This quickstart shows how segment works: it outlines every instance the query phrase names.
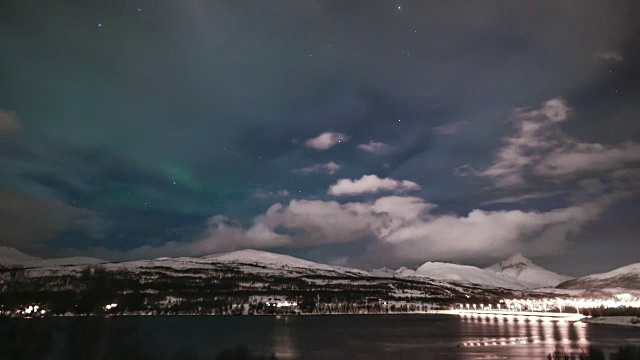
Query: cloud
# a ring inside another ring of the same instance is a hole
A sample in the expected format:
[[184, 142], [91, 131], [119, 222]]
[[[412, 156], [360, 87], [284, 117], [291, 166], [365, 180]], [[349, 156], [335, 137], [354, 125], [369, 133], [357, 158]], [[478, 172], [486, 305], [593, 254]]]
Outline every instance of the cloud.
[[591, 202], [557, 209], [546, 212], [512, 210], [506, 211], [487, 211], [476, 209], [464, 216], [450, 215], [432, 215], [415, 221], [381, 238], [377, 246], [391, 252], [398, 258], [417, 261], [448, 259], [468, 259], [480, 257], [500, 257], [509, 255], [516, 251], [524, 251], [533, 256], [548, 255], [556, 255], [563, 252], [569, 247], [570, 236], [576, 233], [588, 222], [596, 219], [617, 197], [603, 197]]
[[558, 123], [566, 121], [572, 112], [562, 99], [553, 99], [544, 103], [540, 109], [526, 111], [519, 109], [514, 112], [513, 121], [515, 132], [512, 136], [504, 139], [504, 146], [497, 152], [493, 164], [483, 171], [476, 171], [466, 165], [455, 170], [457, 175], [467, 175], [471, 173], [483, 177], [491, 178], [497, 187], [521, 187], [535, 181], [559, 182], [598, 175], [607, 176], [610, 171], [640, 167], [640, 144], [629, 142], [612, 145], [579, 142], [563, 132]]
[[620, 193], [614, 195], [604, 195], [589, 201], [543, 212], [514, 210], [488, 211], [480, 209], [474, 209], [463, 215], [433, 213], [437, 206], [418, 197], [404, 196], [386, 196], [373, 201], [340, 203], [336, 201], [310, 200], [292, 200], [287, 204], [275, 203], [264, 213], [254, 218], [248, 226], [219, 215], [209, 219], [207, 229], [198, 240], [185, 243], [171, 242], [159, 247], [143, 246], [118, 257], [134, 258], [183, 255], [196, 256], [245, 248], [267, 249], [277, 247], [305, 247], [370, 239], [370, 244], [364, 257], [417, 262], [432, 260], [457, 260], [481, 257], [498, 257], [507, 256], [517, 251], [524, 251], [533, 256], [556, 255], [566, 251], [572, 240], [588, 222], [595, 220], [614, 202], [630, 194]]
[[104, 225], [95, 212], [85, 209], [75, 207], [58, 200], [36, 197], [20, 192], [8, 192], [0, 191], [0, 229], [2, 229], [2, 236], [0, 236], [0, 244], [7, 246], [23, 249], [44, 244], [62, 232], [74, 230], [97, 230]]
[[372, 140], [367, 144], [362, 144], [358, 145], [358, 149], [360, 149], [371, 153], [377, 155], [383, 155], [388, 153], [390, 149], [390, 147], [386, 144], [381, 142], [377, 142]]
[[452, 135], [456, 133], [462, 129], [467, 123], [467, 121], [458, 121], [460, 122], [449, 123], [451, 124], [446, 124], [435, 127], [432, 129], [433, 133], [440, 135]]
[[270, 191], [263, 189], [257, 189], [253, 191], [253, 196], [257, 198], [261, 198], [263, 199], [275, 197], [286, 197], [290, 196], [290, 192], [285, 189], [280, 190], [276, 191]]
[[624, 57], [623, 56], [620, 52], [616, 51], [604, 51], [600, 53], [599, 52], [599, 57], [604, 60], [614, 62], [620, 62], [624, 61]]
[[15, 112], [10, 112], [0, 109], [0, 132], [16, 132], [22, 129], [22, 125], [18, 120], [17, 116]]
[[341, 167], [341, 166], [336, 163], [332, 161], [324, 164], [316, 164], [312, 166], [294, 170], [291, 172], [304, 175], [308, 175], [314, 173], [323, 173], [332, 175], [336, 173]]
[[539, 111], [543, 114], [550, 120], [554, 122], [559, 122], [563, 121], [567, 119], [570, 111], [569, 107], [565, 104], [564, 100], [560, 99], [551, 99], [544, 103], [542, 107]]
[[335, 184], [331, 185], [327, 193], [335, 196], [352, 195], [350, 196], [368, 193], [375, 193], [385, 191], [390, 191], [398, 193], [412, 191], [422, 189], [417, 183], [406, 180], [397, 180], [389, 178], [380, 178], [376, 175], [365, 175], [361, 178], [356, 180], [346, 179], [340, 179]]
[[332, 132], [324, 132], [316, 137], [309, 139], [305, 142], [305, 145], [313, 149], [321, 151], [326, 150], [334, 146], [339, 143], [348, 141], [350, 137], [342, 133]]
[[529, 200], [535, 200], [548, 198], [557, 196], [567, 193], [564, 191], [555, 191], [551, 192], [536, 192], [528, 194], [516, 196], [510, 196], [484, 202], [480, 205], [506, 204], [509, 203], [520, 203]]
[[576, 142], [568, 144], [565, 148], [557, 149], [552, 152], [541, 161], [535, 168], [535, 173], [541, 176], [554, 178], [559, 177], [571, 177], [582, 172], [603, 172], [628, 166], [638, 166], [640, 161], [640, 144], [630, 142], [612, 146], [607, 146], [599, 144], [589, 144]]

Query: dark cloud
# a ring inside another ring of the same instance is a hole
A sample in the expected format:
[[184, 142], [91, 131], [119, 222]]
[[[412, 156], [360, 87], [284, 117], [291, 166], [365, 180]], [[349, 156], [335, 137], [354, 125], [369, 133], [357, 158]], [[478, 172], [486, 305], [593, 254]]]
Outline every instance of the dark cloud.
[[61, 233], [74, 230], [85, 230], [87, 234], [101, 231], [106, 225], [97, 213], [93, 211], [72, 206], [60, 201], [34, 197], [18, 192], [0, 192], [0, 226], [2, 230], [2, 244], [20, 249], [34, 250], [45, 245]]
[[14, 112], [10, 112], [4, 111], [0, 108], [0, 133], [5, 132], [15, 132], [21, 130], [22, 126], [18, 120], [17, 116]]

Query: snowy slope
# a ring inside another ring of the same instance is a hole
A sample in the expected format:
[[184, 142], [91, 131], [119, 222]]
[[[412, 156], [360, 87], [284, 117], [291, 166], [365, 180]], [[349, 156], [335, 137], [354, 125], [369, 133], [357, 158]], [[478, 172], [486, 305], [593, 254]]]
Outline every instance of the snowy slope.
[[225, 263], [252, 265], [264, 266], [277, 269], [296, 269], [319, 270], [332, 272], [349, 273], [360, 275], [370, 275], [366, 271], [323, 264], [297, 258], [291, 256], [249, 249], [246, 249], [227, 253], [210, 255], [202, 258], [204, 260]]
[[370, 273], [375, 276], [382, 277], [388, 277], [390, 278], [395, 276], [396, 275], [396, 271], [392, 269], [389, 269], [385, 267], [377, 269], [375, 269], [371, 270]]
[[404, 266], [396, 270], [389, 269], [385, 267], [378, 269], [373, 269], [370, 273], [375, 276], [382, 277], [404, 277], [415, 276], [416, 274], [415, 270], [404, 267]]
[[0, 246], [0, 268], [9, 268], [24, 267], [29, 264], [37, 262], [42, 260], [42, 259], [25, 254], [14, 248], [4, 247]]
[[604, 273], [590, 275], [578, 278], [561, 283], [557, 287], [561, 289], [577, 289], [600, 290], [616, 288], [623, 289], [631, 289], [640, 290], [640, 263], [635, 263]]
[[572, 277], [561, 275], [545, 269], [537, 265], [530, 260], [526, 258], [519, 253], [517, 253], [505, 260], [484, 269], [501, 274], [506, 275], [515, 279], [520, 283], [527, 288], [531, 288], [554, 287], [563, 282], [572, 279]]
[[518, 282], [515, 278], [502, 274], [472, 266], [454, 264], [439, 262], [427, 262], [416, 270], [415, 276], [423, 276], [438, 280], [451, 281], [495, 287], [499, 287], [511, 289], [523, 289], [526, 287]]
[[77, 257], [59, 258], [43, 259], [25, 254], [14, 248], [2, 247], [0, 245], [0, 268], [37, 268], [61, 266], [76, 265], [92, 265], [102, 263], [106, 263], [106, 261], [100, 259], [88, 257]]
[[416, 276], [416, 270], [410, 269], [404, 266], [395, 271], [395, 276], [399, 277], [403, 277]]

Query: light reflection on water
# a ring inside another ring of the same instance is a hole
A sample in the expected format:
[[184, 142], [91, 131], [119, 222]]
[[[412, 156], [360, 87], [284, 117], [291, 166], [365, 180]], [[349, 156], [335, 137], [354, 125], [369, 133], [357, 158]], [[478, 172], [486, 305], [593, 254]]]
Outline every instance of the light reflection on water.
[[296, 344], [292, 327], [288, 325], [292, 318], [288, 316], [276, 316], [276, 325], [273, 332], [273, 353], [280, 358], [293, 359], [300, 357]]
[[[591, 343], [588, 338], [588, 324], [549, 317], [541, 317], [477, 314], [464, 314], [457, 317], [448, 317], [409, 315], [357, 317], [276, 317], [272, 333], [273, 345], [271, 349], [279, 359], [342, 357], [346, 354], [374, 355], [378, 358], [406, 357], [410, 354], [430, 354], [434, 356], [445, 356], [458, 359], [471, 359], [492, 357], [511, 358], [542, 358], [558, 349], [575, 354], [580, 354], [587, 350]], [[370, 325], [356, 325], [362, 320]], [[382, 320], [378, 326], [376, 319]], [[334, 342], [336, 346], [326, 346]]]
[[587, 337], [587, 325], [583, 323], [547, 317], [536, 317], [512, 315], [470, 314], [460, 314], [462, 325], [480, 325], [483, 334], [501, 334], [495, 337], [471, 337], [463, 339], [461, 347], [491, 347], [528, 346], [533, 343], [535, 348], [542, 348], [544, 352], [550, 353], [560, 348], [570, 352], [579, 353], [589, 347], [590, 343]]

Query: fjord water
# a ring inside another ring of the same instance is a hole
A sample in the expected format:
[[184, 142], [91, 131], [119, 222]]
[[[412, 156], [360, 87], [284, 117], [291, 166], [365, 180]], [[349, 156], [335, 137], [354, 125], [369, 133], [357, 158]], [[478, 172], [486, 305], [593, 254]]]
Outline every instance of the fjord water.
[[[153, 359], [214, 359], [221, 351], [241, 345], [258, 354], [274, 354], [279, 359], [546, 359], [547, 354], [558, 349], [578, 354], [592, 345], [606, 351], [613, 351], [620, 344], [640, 344], [640, 329], [569, 322], [547, 319], [483, 316], [431, 315], [334, 315], [330, 316], [261, 316], [247, 317], [215, 316], [131, 316], [107, 318], [50, 318], [37, 320], [3, 319], [0, 323], [3, 358], [8, 358], [6, 351], [17, 350], [14, 354], [28, 354], [28, 358], [64, 359], [77, 358], [91, 358], [98, 353], [116, 358], [137, 358], [145, 355]], [[38, 346], [39, 341], [47, 342], [46, 346]]]

